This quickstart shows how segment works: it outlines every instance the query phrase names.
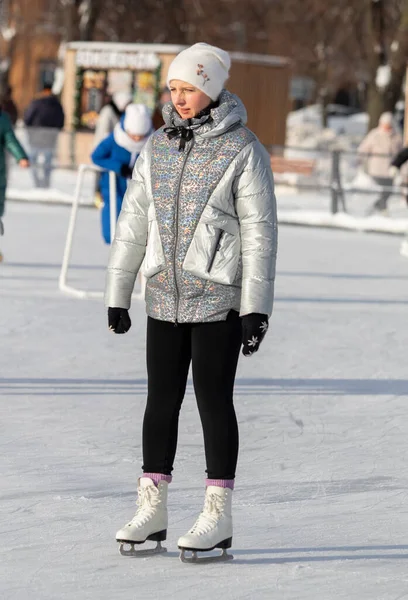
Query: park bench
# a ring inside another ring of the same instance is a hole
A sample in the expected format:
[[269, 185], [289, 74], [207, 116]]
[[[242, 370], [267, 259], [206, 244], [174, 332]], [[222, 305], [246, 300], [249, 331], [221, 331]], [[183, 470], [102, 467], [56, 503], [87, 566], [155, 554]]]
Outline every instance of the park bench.
[[288, 158], [280, 156], [272, 155], [271, 158], [271, 165], [273, 172], [278, 173], [296, 173], [304, 175], [312, 175], [316, 164], [316, 160], [306, 159], [296, 159]]

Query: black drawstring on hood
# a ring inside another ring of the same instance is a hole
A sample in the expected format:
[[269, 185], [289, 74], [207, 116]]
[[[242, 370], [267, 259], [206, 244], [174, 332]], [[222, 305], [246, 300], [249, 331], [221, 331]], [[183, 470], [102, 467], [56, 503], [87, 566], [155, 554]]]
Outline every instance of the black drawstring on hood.
[[193, 137], [193, 129], [181, 126], [174, 126], [172, 127], [168, 127], [164, 128], [164, 131], [167, 135], [169, 139], [180, 137], [179, 151], [184, 151], [186, 142], [190, 141]]

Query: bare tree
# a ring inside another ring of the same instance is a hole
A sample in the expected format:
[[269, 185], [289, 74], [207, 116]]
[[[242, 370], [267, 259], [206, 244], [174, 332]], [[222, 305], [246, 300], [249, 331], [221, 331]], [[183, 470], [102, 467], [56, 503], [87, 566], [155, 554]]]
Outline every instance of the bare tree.
[[79, 27], [79, 40], [88, 40], [92, 39], [95, 26], [102, 9], [102, 3], [97, 0], [81, 0], [78, 5]]
[[21, 21], [18, 8], [14, 3], [9, 0], [3, 0], [0, 5], [0, 23], [1, 45], [0, 76], [0, 83], [2, 90], [8, 85], [9, 73], [16, 45], [16, 38]]
[[309, 75], [317, 82], [317, 95], [324, 106], [342, 79], [354, 80], [356, 84], [367, 86], [367, 106], [372, 127], [376, 123], [381, 112], [393, 109], [401, 94], [401, 88], [405, 72], [408, 49], [408, 0], [304, 0], [300, 3], [296, 0], [277, 0], [272, 3], [273, 19], [285, 33], [286, 38], [292, 42], [287, 48], [293, 60], [295, 72]]
[[[368, 109], [370, 116], [370, 125], [374, 126], [377, 122], [380, 115], [383, 111], [392, 111], [401, 95], [401, 89], [406, 70], [406, 66], [408, 54], [408, 0], [388, 4], [381, 0], [367, 0], [365, 36], [367, 46], [368, 68], [370, 76], [368, 90]], [[381, 72], [383, 76], [381, 81]]]
[[[73, 40], [105, 40], [123, 42], [190, 44], [199, 41], [206, 41], [234, 51], [286, 54], [293, 59], [294, 73], [308, 75], [316, 82], [317, 97], [324, 108], [331, 99], [342, 81], [352, 81], [367, 88], [370, 117], [374, 125], [381, 111], [392, 109], [400, 96], [408, 49], [408, 0], [289, 0], [44, 0], [35, 4], [37, 27], [53, 28], [63, 44]], [[8, 7], [7, 19], [2, 15], [1, 26], [3, 69], [11, 61], [16, 36], [22, 34], [25, 26], [22, 0], [1, 0], [0, 8]]]

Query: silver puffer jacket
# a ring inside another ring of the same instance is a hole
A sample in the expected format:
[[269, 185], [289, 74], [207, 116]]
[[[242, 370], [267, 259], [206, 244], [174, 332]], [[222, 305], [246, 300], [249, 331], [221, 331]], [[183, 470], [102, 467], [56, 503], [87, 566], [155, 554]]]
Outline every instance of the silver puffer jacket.
[[106, 306], [129, 308], [135, 280], [140, 267], [147, 279], [146, 302], [148, 315], [156, 319], [173, 322], [206, 322], [224, 320], [232, 308], [244, 315], [255, 312], [270, 315], [272, 311], [277, 243], [276, 203], [269, 156], [254, 134], [245, 127], [246, 111], [239, 98], [224, 90], [220, 97], [218, 106], [209, 115], [187, 121], [180, 118], [170, 103], [165, 106], [163, 113], [168, 127], [189, 127], [193, 138], [186, 142], [184, 151], [179, 151], [180, 137], [171, 137], [162, 128], [151, 137], [138, 159], [123, 202], [109, 261], [105, 299]]

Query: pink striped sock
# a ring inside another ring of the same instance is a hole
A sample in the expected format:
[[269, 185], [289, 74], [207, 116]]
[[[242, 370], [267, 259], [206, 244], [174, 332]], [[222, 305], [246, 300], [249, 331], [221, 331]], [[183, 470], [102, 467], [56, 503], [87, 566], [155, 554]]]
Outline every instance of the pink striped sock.
[[234, 489], [234, 479], [225, 480], [223, 479], [206, 479], [206, 487], [211, 486], [221, 487], [224, 488], [228, 488], [232, 490]]
[[157, 487], [158, 483], [161, 481], [165, 481], [170, 484], [172, 481], [172, 476], [159, 473], [143, 473], [142, 477], [146, 477], [151, 479]]

